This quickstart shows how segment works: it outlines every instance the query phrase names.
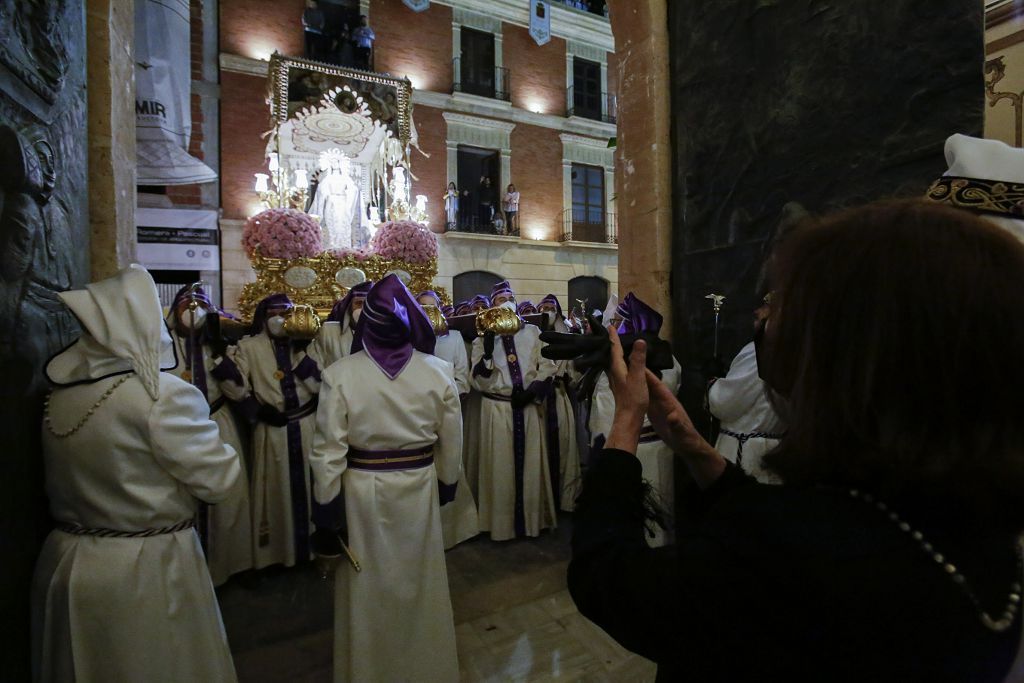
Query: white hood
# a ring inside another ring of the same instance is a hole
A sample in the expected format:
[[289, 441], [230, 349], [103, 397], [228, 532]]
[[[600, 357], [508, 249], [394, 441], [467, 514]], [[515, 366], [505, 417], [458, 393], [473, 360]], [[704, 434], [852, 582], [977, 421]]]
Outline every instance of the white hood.
[[133, 264], [113, 277], [87, 285], [86, 289], [63, 292], [58, 294], [82, 325], [83, 333], [79, 340], [50, 360], [46, 368], [47, 377], [56, 385], [67, 385], [93, 381], [113, 375], [133, 371], [137, 374], [151, 397], [159, 398], [159, 371], [176, 368], [177, 360], [173, 343], [164, 321], [156, 287], [150, 274], [143, 267]]

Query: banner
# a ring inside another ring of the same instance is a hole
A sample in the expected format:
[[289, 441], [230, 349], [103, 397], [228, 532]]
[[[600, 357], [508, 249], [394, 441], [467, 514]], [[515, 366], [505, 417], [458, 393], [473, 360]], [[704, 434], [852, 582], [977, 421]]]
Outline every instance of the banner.
[[200, 210], [137, 208], [136, 213], [137, 235], [137, 256], [139, 264], [151, 270], [177, 270], [220, 271], [218, 212], [214, 210]]
[[544, 45], [548, 43], [551, 37], [550, 24], [550, 4], [544, 0], [531, 0], [530, 25], [529, 33], [538, 45]]
[[415, 12], [422, 12], [428, 9], [430, 5], [430, 0], [403, 0], [404, 4], [408, 7]]
[[213, 170], [187, 152], [191, 134], [191, 78], [190, 11], [188, 0], [135, 0], [136, 113], [138, 185], [181, 185], [216, 181], [217, 175]]

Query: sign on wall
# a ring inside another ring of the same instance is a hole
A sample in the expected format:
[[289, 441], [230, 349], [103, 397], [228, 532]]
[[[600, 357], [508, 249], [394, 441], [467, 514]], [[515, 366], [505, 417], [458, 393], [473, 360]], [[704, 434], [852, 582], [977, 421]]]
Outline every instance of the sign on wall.
[[138, 208], [136, 214], [138, 248], [137, 253], [139, 264], [153, 270], [184, 270], [215, 271], [220, 270], [219, 237], [216, 210], [198, 210]]
[[416, 12], [422, 12], [428, 9], [430, 5], [430, 0], [403, 0], [404, 4], [411, 9]]
[[544, 45], [548, 43], [551, 37], [550, 24], [550, 4], [544, 0], [531, 0], [530, 27], [529, 31], [531, 36], [538, 45]]
[[190, 9], [188, 0], [138, 0], [135, 4], [135, 15], [137, 182], [141, 185], [178, 185], [209, 182], [217, 179], [216, 172], [187, 152], [191, 134], [191, 82]]

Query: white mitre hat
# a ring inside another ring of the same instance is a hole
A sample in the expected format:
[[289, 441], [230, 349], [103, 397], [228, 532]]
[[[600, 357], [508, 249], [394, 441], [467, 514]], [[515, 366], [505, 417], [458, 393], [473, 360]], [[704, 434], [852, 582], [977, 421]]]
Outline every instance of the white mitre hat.
[[176, 352], [164, 320], [157, 290], [151, 275], [142, 267], [134, 264], [110, 278], [86, 285], [86, 289], [57, 293], [82, 325], [83, 333], [78, 340], [52, 358], [46, 366], [46, 373], [51, 382], [57, 385], [69, 385], [92, 382], [103, 378], [134, 371], [142, 382], [147, 392], [154, 400], [159, 398], [159, 372], [177, 367]]
[[1003, 227], [1024, 242], [1024, 149], [1012, 147], [998, 140], [981, 139], [954, 133], [945, 143], [945, 155], [948, 167], [943, 177], [933, 183], [926, 194], [927, 199], [977, 213]]

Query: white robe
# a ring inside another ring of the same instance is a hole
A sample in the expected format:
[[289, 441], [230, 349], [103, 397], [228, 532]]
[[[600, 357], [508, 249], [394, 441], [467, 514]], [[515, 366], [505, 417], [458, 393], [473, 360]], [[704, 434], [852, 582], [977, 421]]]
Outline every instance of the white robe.
[[[253, 568], [251, 511], [247, 465], [244, 456], [241, 460], [242, 473], [228, 497], [216, 505], [209, 506], [206, 513], [207, 535], [207, 559], [214, 586], [222, 585], [231, 575]], [[244, 453], [235, 419], [229, 406], [224, 403], [210, 418], [218, 425], [221, 441], [232, 447], [240, 456]], [[208, 346], [203, 347], [204, 367], [195, 369], [206, 373], [207, 399], [211, 406], [223, 397], [219, 381], [209, 373], [215, 365]], [[172, 329], [171, 335], [176, 347], [179, 360], [178, 366], [171, 372], [182, 379], [185, 372], [195, 372], [190, 368], [186, 352], [188, 347], [184, 338]]]
[[[446, 550], [479, 534], [479, 524], [475, 498], [468, 482], [465, 469], [463, 468], [456, 491], [454, 500], [441, 507], [441, 515], [444, 543]], [[446, 335], [437, 337], [435, 355], [451, 364], [454, 379], [460, 397], [469, 393], [469, 370], [464, 341], [458, 332], [452, 332]]]
[[[259, 421], [254, 428], [251, 441], [252, 452], [251, 493], [254, 567], [258, 569], [274, 564], [292, 566], [311, 557], [295, 557], [295, 540], [287, 432], [287, 427], [277, 427]], [[232, 381], [221, 382], [222, 389], [232, 400], [241, 401], [251, 396], [281, 411], [286, 409], [280, 381], [274, 376], [278, 369], [272, 340], [265, 332], [239, 340], [238, 346], [229, 353], [244, 381], [241, 386]], [[299, 420], [302, 450], [307, 518], [298, 522], [310, 530], [311, 524], [311, 509], [309, 499], [308, 457], [312, 443], [315, 419], [314, 413]], [[299, 406], [306, 405], [319, 390], [319, 380], [314, 378], [304, 380], [294, 377]], [[293, 349], [291, 353], [291, 369], [295, 369], [307, 354]], [[311, 344], [309, 356], [318, 360]]]
[[324, 368], [328, 367], [341, 358], [350, 354], [353, 338], [353, 333], [350, 314], [346, 314], [344, 326], [341, 322], [332, 321], [324, 322], [316, 338], [313, 343], [313, 347]]
[[325, 250], [338, 249], [347, 249], [356, 246], [361, 225], [361, 202], [359, 188], [351, 178], [344, 174], [332, 171], [323, 176], [318, 183], [315, 195], [308, 212], [311, 215], [319, 216], [323, 235], [323, 246]]
[[[647, 539], [651, 548], [666, 545], [672, 541], [672, 525], [675, 495], [674, 478], [674, 454], [666, 444], [654, 436], [642, 437], [636, 454], [641, 463], [643, 477], [650, 485], [659, 505], [667, 516], [669, 529], [653, 528], [654, 536]], [[606, 373], [602, 373], [596, 384], [590, 414], [590, 429], [593, 439], [603, 434], [606, 438], [610, 432], [615, 410], [615, 399]], [[662, 380], [674, 395], [678, 392], [681, 380], [681, 366], [673, 357], [673, 369], [662, 371]], [[644, 434], [650, 435], [654, 432], [646, 416], [643, 424]]]
[[[110, 538], [53, 531], [48, 535], [35, 569], [32, 590], [33, 667], [36, 681], [143, 681], [160, 683], [236, 681], [234, 668], [215, 595], [198, 537], [193, 529], [141, 538]], [[199, 500], [215, 504], [229, 495], [242, 473], [238, 455], [222, 442], [201, 392], [168, 373], [159, 374], [160, 398], [153, 401], [136, 375], [119, 387], [75, 434], [60, 439], [43, 427], [42, 442], [47, 492], [53, 519], [86, 527], [134, 531], [172, 526], [195, 516]], [[121, 376], [115, 376], [93, 383], [56, 389], [49, 402], [55, 430], [68, 430]]]
[[[779, 420], [768, 398], [767, 387], [759, 377], [755, 349], [752, 341], [743, 347], [732, 362], [726, 377], [717, 379], [708, 391], [708, 404], [710, 412], [721, 421], [721, 429], [738, 434], [778, 434], [781, 430]], [[742, 457], [738, 458], [740, 442], [736, 437], [720, 432], [715, 448], [727, 459], [736, 463], [762, 483], [779, 484], [782, 479], [763, 465], [763, 457], [779, 443], [776, 438], [754, 437], [746, 439], [742, 447]]]
[[[565, 384], [569, 380], [569, 361], [557, 362], [556, 380], [551, 393], [544, 406], [545, 411], [550, 410], [549, 404], [553, 404], [557, 416], [559, 471], [559, 493], [556, 497], [556, 501], [560, 499], [560, 509], [572, 512], [581, 482], [580, 456], [577, 441], [575, 412]], [[545, 424], [548, 416], [545, 412]]]
[[[481, 393], [474, 388], [470, 378], [470, 392], [463, 401], [463, 468], [466, 478], [475, 500], [479, 500], [479, 459], [478, 455], [479, 441], [479, 429], [481, 406]], [[466, 352], [467, 360], [472, 357], [472, 341], [468, 342], [463, 341]], [[461, 334], [457, 334], [457, 338], [461, 338]]]
[[[454, 623], [444, 557], [437, 482], [456, 483], [461, 473], [462, 427], [458, 392], [445, 361], [417, 352], [394, 381], [389, 379], [363, 351], [332, 365], [324, 374], [312, 460], [317, 502], [330, 503], [344, 487], [349, 546], [363, 567], [356, 573], [347, 562], [339, 564], [335, 579], [335, 682], [458, 681]], [[365, 450], [408, 450], [433, 445], [434, 463], [426, 467], [391, 471], [369, 471], [348, 466], [349, 448]]]
[[[501, 337], [496, 337], [493, 357], [490, 362], [483, 361], [483, 338], [474, 339], [471, 366], [475, 369], [480, 363], [492, 371], [489, 377], [472, 371], [472, 385], [483, 394], [481, 398], [478, 447], [479, 513], [481, 531], [490, 531], [493, 540], [508, 540], [516, 537], [515, 523], [517, 490], [514, 447], [514, 411], [510, 402], [488, 398], [486, 394], [510, 397], [513, 392], [513, 382]], [[556, 527], [556, 515], [547, 459], [546, 436], [540, 405], [533, 403], [523, 409], [525, 427], [522, 495], [525, 536], [538, 536], [543, 528]], [[513, 336], [515, 351], [522, 373], [523, 388], [527, 389], [532, 382], [549, 378], [555, 373], [555, 363], [541, 357], [540, 329], [533, 325], [526, 325]]]

